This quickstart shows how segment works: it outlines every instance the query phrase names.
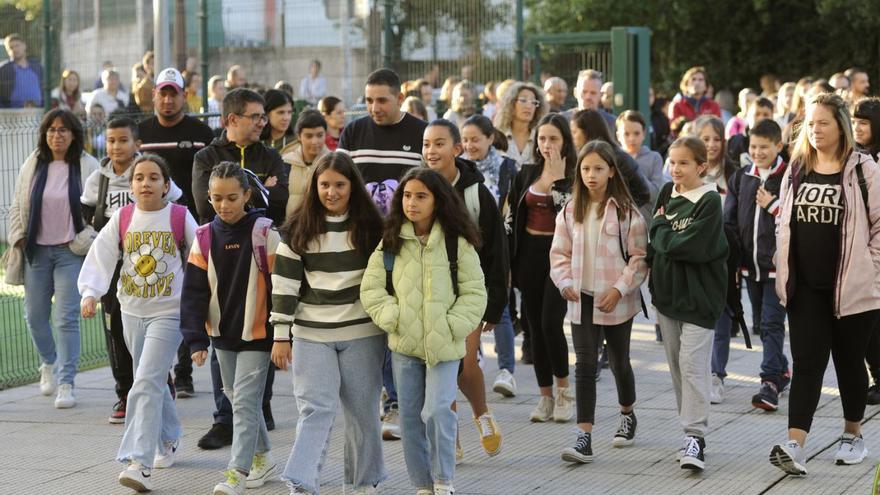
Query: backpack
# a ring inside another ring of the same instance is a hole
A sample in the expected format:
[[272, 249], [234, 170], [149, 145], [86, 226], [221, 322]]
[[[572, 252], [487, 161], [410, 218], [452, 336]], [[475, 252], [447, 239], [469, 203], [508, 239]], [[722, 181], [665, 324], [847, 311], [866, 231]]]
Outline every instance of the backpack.
[[[268, 240], [268, 233], [273, 223], [271, 219], [266, 217], [258, 217], [253, 226], [251, 235], [253, 255], [256, 264], [260, 272], [264, 277], [266, 282], [267, 290], [271, 293], [271, 271], [269, 267], [267, 246]], [[198, 227], [196, 231], [196, 240], [203, 255], [207, 261], [211, 248], [212, 238], [211, 222]]]
[[475, 223], [479, 224], [479, 219], [481, 208], [479, 197], [479, 189], [480, 183], [474, 183], [466, 188], [463, 192], [465, 205], [467, 210], [470, 214]]
[[382, 217], [387, 217], [391, 210], [393, 197], [399, 185], [399, 181], [392, 179], [387, 179], [381, 182], [370, 182], [365, 185], [370, 197], [376, 205]]
[[[458, 253], [457, 238], [451, 235], [445, 235], [445, 242], [446, 251], [449, 262], [450, 272], [454, 296], [457, 298], [459, 294], [458, 281]], [[395, 261], [396, 255], [388, 251], [383, 251], [383, 261], [386, 274], [386, 290], [389, 295], [395, 295], [392, 278], [392, 274]]]
[[[174, 238], [182, 259], [185, 261], [186, 252], [186, 217], [188, 210], [186, 206], [173, 203], [171, 205], [171, 228]], [[119, 209], [119, 236], [120, 248], [123, 248], [124, 239], [131, 223], [136, 205], [133, 202]]]
[[94, 228], [99, 231], [106, 225], [107, 221], [105, 214], [107, 206], [106, 202], [106, 198], [109, 188], [109, 178], [103, 174], [99, 172], [100, 175], [97, 202], [93, 222]]

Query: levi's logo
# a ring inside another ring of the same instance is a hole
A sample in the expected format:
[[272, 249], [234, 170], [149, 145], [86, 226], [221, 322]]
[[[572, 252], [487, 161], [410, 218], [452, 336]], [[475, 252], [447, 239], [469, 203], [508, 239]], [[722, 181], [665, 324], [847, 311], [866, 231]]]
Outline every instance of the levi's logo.
[[227, 250], [240, 249], [240, 244], [236, 243], [231, 243], [233, 244], [225, 244], [224, 248]]

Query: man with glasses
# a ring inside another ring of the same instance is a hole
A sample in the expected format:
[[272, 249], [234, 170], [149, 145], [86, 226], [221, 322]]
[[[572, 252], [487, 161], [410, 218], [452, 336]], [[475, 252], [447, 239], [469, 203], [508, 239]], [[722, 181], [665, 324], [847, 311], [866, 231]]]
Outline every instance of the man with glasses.
[[[284, 163], [277, 151], [260, 142], [260, 134], [269, 121], [264, 108], [264, 99], [252, 89], [238, 88], [228, 92], [223, 100], [223, 119], [226, 123], [224, 132], [210, 144], [195, 155], [192, 177], [192, 190], [200, 224], [208, 223], [214, 218], [215, 212], [208, 200], [208, 188], [210, 175], [213, 167], [224, 161], [232, 161], [255, 173], [269, 191], [268, 215], [278, 227], [284, 223], [288, 196], [288, 177]], [[216, 355], [212, 351], [210, 360], [215, 404], [214, 423], [210, 431], [199, 440], [198, 447], [208, 450], [217, 449], [232, 443], [232, 423], [233, 417], [231, 404], [222, 391], [222, 381]], [[270, 405], [274, 380], [274, 366], [270, 366], [263, 398], [262, 408], [267, 427], [271, 431], [275, 427]]]

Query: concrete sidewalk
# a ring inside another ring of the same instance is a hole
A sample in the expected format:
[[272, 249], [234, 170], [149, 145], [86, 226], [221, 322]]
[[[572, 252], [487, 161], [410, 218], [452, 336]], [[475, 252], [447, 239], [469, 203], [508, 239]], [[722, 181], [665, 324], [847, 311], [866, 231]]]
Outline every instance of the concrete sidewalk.
[[[518, 396], [507, 400], [490, 391], [496, 368], [491, 337], [484, 335], [484, 348], [487, 352], [486, 377], [489, 399], [504, 435], [502, 454], [490, 459], [482, 452], [466, 401], [460, 403], [461, 440], [466, 454], [464, 464], [457, 468], [455, 483], [458, 494], [552, 494], [633, 493], [790, 494], [870, 493], [877, 456], [871, 455], [859, 466], [834, 466], [832, 460], [843, 421], [833, 367], [829, 365], [822, 396], [807, 449], [809, 477], [799, 479], [785, 476], [766, 461], [771, 444], [784, 439], [787, 421], [787, 394], [782, 397], [780, 411], [768, 414], [751, 408], [750, 399], [759, 385], [760, 341], [753, 350], [745, 350], [741, 337], [733, 339], [724, 404], [712, 406], [706, 456], [707, 468], [702, 474], [680, 470], [674, 458], [683, 438], [674, 407], [675, 402], [662, 345], [654, 342], [653, 326], [641, 319], [633, 331], [632, 356], [638, 395], [636, 407], [639, 423], [635, 446], [616, 450], [609, 447], [616, 423], [616, 393], [611, 372], [605, 369], [599, 382], [593, 465], [573, 466], [560, 460], [560, 450], [573, 442], [573, 424], [532, 424], [527, 417], [538, 400], [537, 387], [531, 367], [517, 363]], [[54, 410], [51, 398], [40, 396], [36, 384], [0, 392], [0, 494], [132, 494], [115, 482], [122, 466], [114, 461], [123, 427], [106, 423], [115, 396], [109, 368], [79, 374], [77, 381], [77, 407], [70, 410]], [[210, 426], [213, 403], [210, 394], [210, 378], [206, 368], [196, 368], [196, 398], [177, 400], [184, 428], [183, 449], [174, 468], [154, 471], [155, 494], [209, 494], [226, 466], [230, 450], [202, 451], [195, 444]], [[277, 373], [273, 406], [277, 428], [271, 435], [275, 460], [284, 466], [295, 435], [296, 415], [290, 372]], [[383, 494], [412, 494], [403, 459], [401, 442], [384, 442], [389, 479], [380, 487]], [[342, 417], [338, 417], [322, 479], [322, 494], [342, 494]], [[880, 453], [880, 407], [868, 406], [863, 433], [870, 449]], [[276, 480], [248, 494], [288, 494], [285, 484]], [[574, 355], [570, 354], [573, 378]]]

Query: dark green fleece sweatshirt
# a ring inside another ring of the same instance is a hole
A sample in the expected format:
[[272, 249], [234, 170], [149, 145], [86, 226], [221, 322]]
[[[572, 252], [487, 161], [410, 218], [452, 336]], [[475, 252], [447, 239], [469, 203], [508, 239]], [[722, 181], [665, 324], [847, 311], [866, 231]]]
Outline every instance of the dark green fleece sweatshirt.
[[668, 317], [712, 329], [724, 308], [726, 299], [728, 246], [723, 230], [721, 199], [714, 184], [708, 184], [682, 194], [678, 193], [670, 181], [660, 192], [654, 211], [665, 204], [664, 215], [653, 217], [649, 235], [648, 261], [652, 269], [649, 285], [653, 303], [659, 311]]

